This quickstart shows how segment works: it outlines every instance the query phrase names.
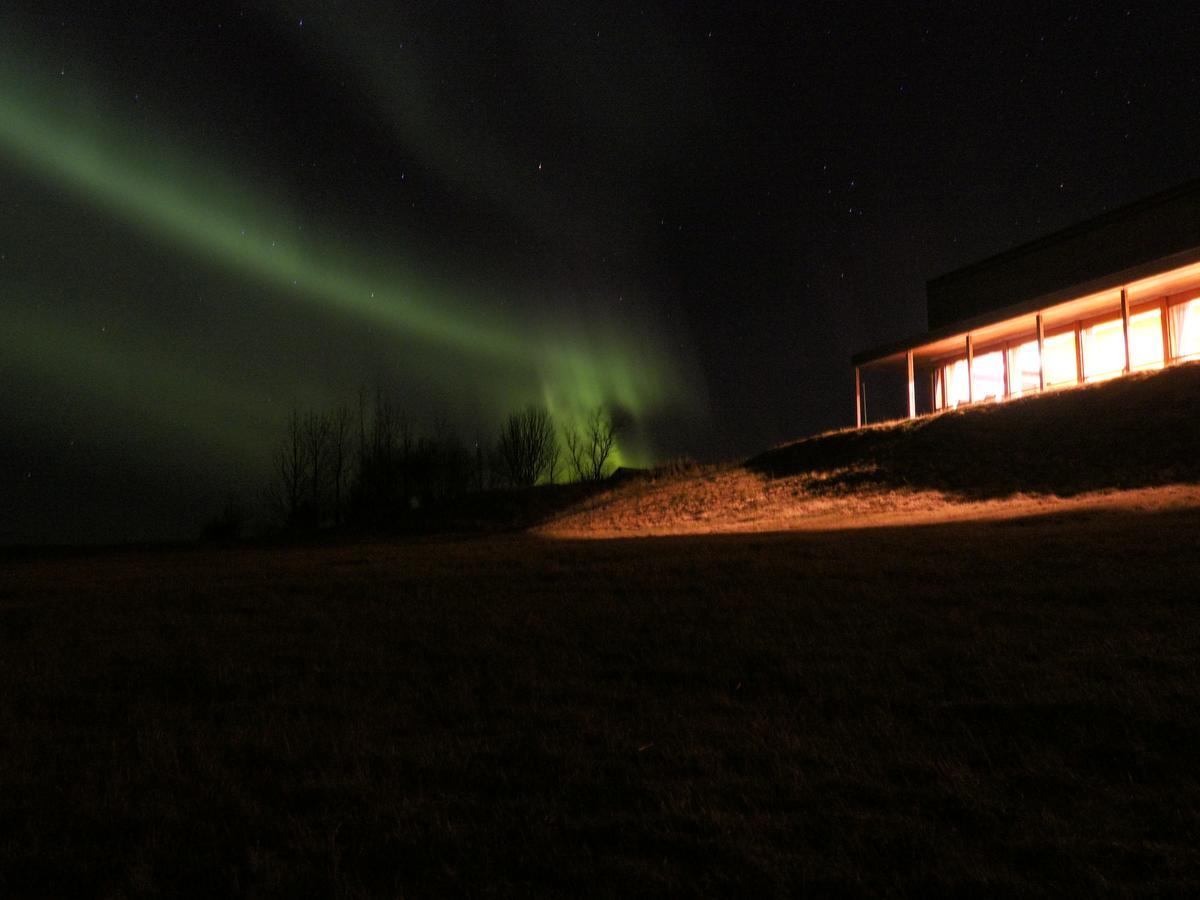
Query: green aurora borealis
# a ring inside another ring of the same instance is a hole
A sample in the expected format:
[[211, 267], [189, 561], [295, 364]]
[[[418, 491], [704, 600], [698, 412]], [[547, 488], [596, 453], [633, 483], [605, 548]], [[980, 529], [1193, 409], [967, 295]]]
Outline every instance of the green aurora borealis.
[[0, 19], [0, 543], [188, 536], [233, 493], [252, 499], [291, 409], [327, 408], [379, 387], [425, 435], [454, 433], [470, 447], [490, 445], [507, 410], [539, 400], [564, 419], [601, 401], [628, 408], [637, 423], [622, 445], [622, 461], [745, 459], [770, 446], [852, 422], [850, 357], [926, 328], [925, 282], [1194, 178], [1197, 10], [1187, 3], [1015, 14], [1004, 5], [473, 3], [259, 0], [182, 5], [140, 0], [4, 0]]
[[[66, 238], [53, 271], [21, 269], [16, 258], [0, 259], [0, 332], [6, 335], [0, 366], [103, 412], [104, 429], [155, 430], [207, 449], [208, 458], [189, 465], [210, 464], [235, 486], [261, 478], [284, 417], [293, 406], [320, 406], [352, 399], [355, 385], [395, 390], [417, 420], [433, 418], [452, 427], [492, 429], [507, 410], [531, 401], [542, 401], [562, 420], [602, 403], [626, 408], [642, 425], [656, 415], [699, 407], [683, 367], [661, 347], [645, 317], [624, 318], [592, 303], [583, 317], [579, 303], [506, 304], [505, 297], [521, 287], [496, 283], [493, 296], [480, 296], [478, 279], [462, 279], [391, 250], [323, 221], [297, 197], [290, 204], [238, 175], [236, 146], [185, 147], [167, 134], [129, 121], [102, 84], [56, 72], [52, 64], [6, 46], [0, 69], [0, 162], [36, 203], [44, 193], [69, 210], [72, 206], [153, 248], [139, 265], [167, 267], [238, 285], [239, 319], [254, 322], [259, 346], [274, 368], [244, 364], [245, 344], [197, 339], [174, 315], [157, 316], [156, 307], [180, 304], [180, 297], [152, 296], [155, 272], [127, 279], [142, 296], [129, 296], [97, 276], [98, 305], [77, 294], [64, 304], [53, 285], [74, 264]], [[655, 457], [649, 431], [641, 427], [623, 449], [622, 462], [647, 463]], [[303, 353], [290, 360], [286, 344], [311, 345], [314, 340], [334, 343], [321, 366], [313, 366]], [[96, 424], [65, 422], [62, 432], [86, 435]], [[282, 346], [263, 347], [262, 336], [278, 332]], [[113, 312], [124, 327], [109, 327]]]

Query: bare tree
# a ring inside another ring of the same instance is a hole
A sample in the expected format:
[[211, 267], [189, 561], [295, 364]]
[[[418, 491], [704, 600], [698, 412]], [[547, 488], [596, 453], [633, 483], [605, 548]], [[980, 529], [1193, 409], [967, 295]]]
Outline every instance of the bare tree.
[[485, 461], [484, 452], [481, 439], [477, 431], [474, 443], [474, 474], [472, 488], [477, 492], [483, 492], [485, 485]]
[[274, 483], [269, 493], [271, 502], [283, 519], [290, 524], [295, 524], [299, 521], [304, 505], [310, 467], [304, 424], [298, 410], [293, 409], [290, 415], [282, 444], [275, 456], [275, 473]]
[[417, 441], [412, 424], [407, 416], [393, 408], [391, 417], [397, 441], [396, 450], [397, 455], [393, 460], [393, 470], [399, 469], [402, 502], [406, 507], [412, 503], [415, 492], [413, 473], [415, 466], [414, 459]]
[[308, 458], [308, 514], [311, 525], [320, 525], [325, 511], [325, 497], [329, 479], [331, 442], [330, 437], [330, 420], [325, 416], [315, 412], [310, 412], [304, 422], [304, 441]]
[[581, 481], [601, 481], [611, 473], [611, 458], [617, 447], [618, 438], [627, 426], [629, 416], [620, 410], [613, 412], [602, 406], [596, 406], [581, 426], [573, 422], [564, 427], [564, 439], [569, 463], [577, 479]]
[[426, 495], [435, 502], [441, 502], [464, 493], [471, 487], [471, 462], [468, 450], [456, 431], [446, 421], [439, 421], [435, 427], [433, 437], [420, 443], [425, 443], [427, 459], [426, 463], [427, 477]]
[[357, 477], [361, 483], [366, 474], [368, 451], [367, 409], [368, 405], [368, 393], [366, 387], [361, 386], [357, 395], [357, 438], [356, 461]]
[[501, 429], [497, 444], [497, 456], [509, 483], [518, 487], [531, 486], [544, 479], [551, 480], [558, 453], [557, 439], [551, 414], [544, 408], [531, 404], [523, 409], [509, 414]]
[[371, 510], [372, 515], [382, 514], [394, 505], [411, 439], [407, 424], [394, 403], [377, 390], [375, 394], [373, 406], [369, 411], [366, 391], [360, 392], [358, 405], [357, 498], [363, 508]]
[[557, 483], [561, 457], [561, 446], [556, 434], [551, 439], [552, 449], [548, 459], [546, 480], [551, 484]]
[[332, 514], [335, 525], [344, 522], [344, 501], [345, 489], [350, 479], [350, 458], [352, 451], [350, 446], [352, 417], [350, 409], [344, 405], [339, 405], [329, 416], [329, 478], [332, 491]]

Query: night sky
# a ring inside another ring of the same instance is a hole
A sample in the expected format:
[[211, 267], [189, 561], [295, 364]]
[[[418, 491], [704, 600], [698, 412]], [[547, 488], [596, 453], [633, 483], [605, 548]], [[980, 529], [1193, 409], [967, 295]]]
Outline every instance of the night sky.
[[729, 459], [853, 420], [850, 353], [924, 330], [924, 280], [1198, 175], [1200, 16], [1189, 3], [1135, 6], [972, 4], [743, 4], [199, 3], [193, 13], [164, 12], [175, 4], [4, 2], [0, 22], [0, 543], [193, 536], [230, 492], [250, 498], [261, 486], [288, 410], [352, 401], [360, 385], [387, 390], [426, 431], [442, 426], [489, 442], [507, 410], [536, 400], [564, 419], [602, 401], [631, 411], [637, 425], [622, 448], [625, 462], [642, 465], [684, 453], [700, 460]]

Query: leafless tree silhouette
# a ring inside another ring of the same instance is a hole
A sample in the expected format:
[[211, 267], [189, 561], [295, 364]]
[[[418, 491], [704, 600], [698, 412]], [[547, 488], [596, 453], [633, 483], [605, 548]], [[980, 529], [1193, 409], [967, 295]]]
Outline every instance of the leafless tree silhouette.
[[351, 523], [378, 525], [412, 524], [420, 518], [413, 512], [449, 503], [470, 490], [507, 485], [523, 487], [555, 479], [560, 457], [559, 436], [549, 411], [533, 405], [509, 415], [495, 445], [468, 447], [446, 420], [437, 420], [431, 433], [414, 428], [396, 403], [381, 391], [370, 392], [360, 390], [356, 406], [342, 404], [326, 412], [293, 410], [273, 461], [271, 480], [265, 492], [266, 505], [279, 525], [317, 529], [342, 526]]
[[275, 456], [274, 482], [269, 490], [269, 500], [283, 519], [290, 524], [296, 524], [301, 518], [305, 500], [305, 491], [308, 483], [309, 461], [304, 425], [298, 410], [293, 410], [289, 417], [282, 443]]
[[599, 481], [610, 475], [612, 466], [611, 459], [617, 446], [619, 436], [627, 427], [628, 417], [623, 411], [611, 411], [602, 406], [596, 406], [581, 425], [571, 422], [564, 427], [563, 435], [569, 462], [577, 479], [581, 481]]
[[544, 408], [531, 404], [523, 409], [509, 414], [502, 426], [497, 444], [497, 455], [509, 483], [517, 487], [531, 486], [542, 480], [553, 480], [558, 457], [558, 443], [551, 414]]
[[335, 524], [342, 524], [345, 519], [345, 496], [347, 487], [351, 477], [351, 410], [344, 405], [340, 405], [328, 415], [329, 447], [329, 477], [332, 494], [332, 516]]
[[359, 396], [356, 473], [359, 508], [369, 507], [377, 513], [394, 507], [398, 498], [407, 502], [409, 492], [408, 471], [413, 439], [406, 419], [397, 405], [380, 391], [376, 392], [373, 404], [368, 410], [367, 394], [364, 390]]
[[329, 483], [330, 458], [331, 454], [330, 421], [325, 415], [310, 411], [304, 422], [304, 442], [308, 459], [308, 505], [307, 512], [312, 524], [316, 525], [320, 524], [325, 506], [325, 493]]

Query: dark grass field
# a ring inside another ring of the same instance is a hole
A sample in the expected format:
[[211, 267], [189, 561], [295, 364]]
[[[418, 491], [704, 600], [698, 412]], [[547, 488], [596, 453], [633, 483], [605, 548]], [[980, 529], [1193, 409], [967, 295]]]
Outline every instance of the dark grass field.
[[1200, 889], [1200, 511], [1125, 513], [1107, 511], [981, 523], [813, 533], [567, 542], [519, 535], [312, 546], [13, 555], [0, 559], [0, 896], [595, 896], [865, 894], [1195, 895]]

